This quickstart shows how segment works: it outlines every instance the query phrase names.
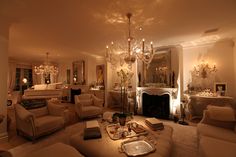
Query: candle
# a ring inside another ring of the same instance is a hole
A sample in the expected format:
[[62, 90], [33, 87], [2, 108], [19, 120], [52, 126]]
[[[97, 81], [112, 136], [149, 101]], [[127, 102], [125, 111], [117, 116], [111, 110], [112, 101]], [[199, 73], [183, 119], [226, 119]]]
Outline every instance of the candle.
[[144, 50], [145, 44], [144, 46], [145, 42], [144, 44], [145, 40], [143, 37], [142, 42], [142, 51], [144, 54]]
[[106, 49], [106, 57], [110, 56], [109, 55], [108, 50], [109, 46], [107, 44]]
[[153, 42], [151, 41], [150, 45], [151, 43], [151, 53], [153, 53]]
[[130, 46], [131, 40], [132, 39], [128, 38], [128, 55], [130, 58]]

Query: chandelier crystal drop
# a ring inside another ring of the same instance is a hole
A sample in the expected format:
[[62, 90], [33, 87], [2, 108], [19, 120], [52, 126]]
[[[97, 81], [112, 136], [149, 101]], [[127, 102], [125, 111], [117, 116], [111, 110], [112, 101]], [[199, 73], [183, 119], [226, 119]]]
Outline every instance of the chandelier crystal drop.
[[131, 36], [131, 21], [132, 13], [127, 13], [126, 16], [128, 19], [128, 31], [127, 46], [126, 48], [125, 44], [120, 44], [112, 42], [110, 46], [107, 45], [106, 48], [106, 61], [110, 63], [112, 66], [112, 68], [115, 68], [118, 63], [119, 62], [120, 62], [120, 66], [123, 66], [125, 62], [131, 70], [132, 67], [132, 64], [135, 63], [136, 59], [136, 58], [140, 60], [144, 63], [148, 65], [149, 65], [152, 60], [154, 55], [153, 50], [153, 42], [150, 43], [150, 48], [146, 46], [145, 45], [145, 39], [138, 40]]
[[42, 75], [42, 74], [46, 76], [50, 75], [48, 74], [53, 75], [57, 75], [58, 73], [58, 67], [55, 66], [50, 64], [48, 60], [48, 56], [49, 54], [47, 51], [46, 56], [46, 61], [45, 63], [38, 66], [36, 66], [35, 65], [34, 70], [37, 75]]

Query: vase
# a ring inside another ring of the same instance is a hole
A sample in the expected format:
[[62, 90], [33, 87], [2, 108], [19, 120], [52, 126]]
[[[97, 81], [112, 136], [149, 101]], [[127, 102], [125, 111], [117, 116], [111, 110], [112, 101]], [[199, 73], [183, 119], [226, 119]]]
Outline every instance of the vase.
[[119, 118], [119, 122], [121, 126], [125, 126], [126, 118], [126, 116], [120, 116]]

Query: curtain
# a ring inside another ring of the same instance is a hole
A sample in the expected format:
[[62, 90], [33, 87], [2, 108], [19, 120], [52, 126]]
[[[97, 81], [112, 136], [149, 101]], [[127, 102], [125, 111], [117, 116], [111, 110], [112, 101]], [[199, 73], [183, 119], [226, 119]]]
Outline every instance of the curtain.
[[8, 91], [11, 92], [13, 91], [15, 87], [16, 75], [16, 63], [12, 62], [9, 62], [8, 67], [9, 65], [8, 76], [7, 83]]
[[43, 84], [42, 77], [44, 76], [38, 75], [34, 72], [34, 67], [38, 65], [35, 64], [32, 64], [32, 73], [33, 85], [39, 84]]

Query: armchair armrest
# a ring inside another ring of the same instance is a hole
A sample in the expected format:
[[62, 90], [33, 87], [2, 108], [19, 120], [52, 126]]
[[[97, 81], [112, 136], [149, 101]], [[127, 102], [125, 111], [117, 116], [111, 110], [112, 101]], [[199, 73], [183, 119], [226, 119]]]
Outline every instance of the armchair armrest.
[[94, 105], [99, 107], [103, 107], [103, 100], [99, 98], [95, 97], [97, 96], [92, 95], [94, 101]]
[[16, 107], [16, 111], [17, 117], [23, 121], [28, 122], [32, 121], [30, 120], [33, 119], [34, 121], [35, 117], [34, 114], [30, 112], [23, 107], [19, 104], [17, 104]]

